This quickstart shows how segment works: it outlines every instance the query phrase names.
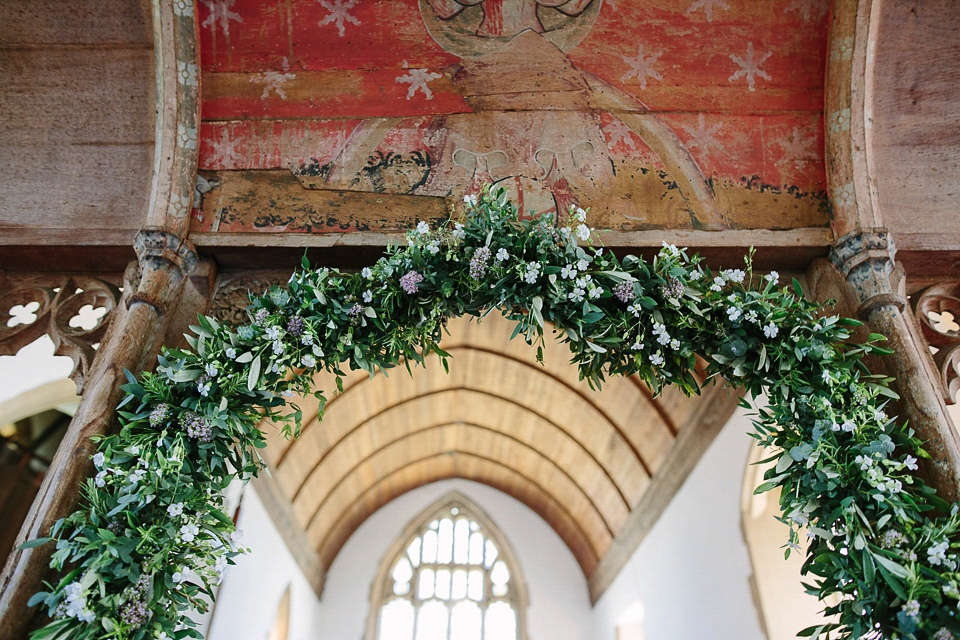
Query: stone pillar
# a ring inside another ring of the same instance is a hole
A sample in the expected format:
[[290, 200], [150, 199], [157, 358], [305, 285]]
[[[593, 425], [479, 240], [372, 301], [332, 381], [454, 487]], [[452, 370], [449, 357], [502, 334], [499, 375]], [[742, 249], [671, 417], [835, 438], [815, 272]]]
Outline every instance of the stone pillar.
[[[91, 473], [94, 449], [89, 437], [109, 433], [114, 427], [115, 408], [123, 396], [119, 386], [125, 383], [124, 369], [135, 372], [151, 368], [165, 334], [170, 315], [176, 311], [186, 279], [197, 264], [197, 257], [191, 245], [176, 235], [161, 230], [143, 230], [138, 235], [134, 244], [139, 260], [128, 269], [128, 280], [121, 304], [90, 370], [81, 403], [59, 447], [18, 537], [16, 544], [48, 535], [50, 528], [57, 520], [70, 514], [78, 503], [80, 483]], [[37, 548], [12, 551], [0, 577], [0, 640], [19, 640], [26, 637], [38, 610], [26, 607], [29, 598], [43, 587], [54, 545], [43, 545]]]
[[918, 331], [907, 302], [903, 287], [903, 274], [894, 262], [895, 248], [892, 238], [885, 228], [853, 232], [840, 238], [831, 253], [830, 260], [846, 279], [859, 304], [858, 314], [874, 331], [887, 337], [886, 346], [894, 350], [894, 354], [881, 359], [888, 374], [896, 377], [896, 388], [901, 398], [899, 405], [902, 415], [923, 442], [932, 459], [921, 462], [923, 475], [941, 497], [949, 501], [956, 501], [960, 492], [960, 441], [949, 417], [932, 365], [932, 360], [925, 342]]

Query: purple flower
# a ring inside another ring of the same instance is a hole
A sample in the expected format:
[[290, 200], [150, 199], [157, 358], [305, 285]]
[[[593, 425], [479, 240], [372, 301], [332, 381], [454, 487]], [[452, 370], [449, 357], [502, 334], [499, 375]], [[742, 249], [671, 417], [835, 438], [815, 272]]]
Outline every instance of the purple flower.
[[164, 423], [170, 417], [170, 409], [169, 405], [165, 403], [161, 403], [154, 408], [149, 417], [150, 426], [155, 428]]
[[188, 436], [203, 442], [208, 442], [212, 440], [212, 426], [208, 421], [198, 414], [193, 412], [185, 412], [180, 415], [179, 422], [182, 428], [184, 428]]
[[672, 298], [676, 299], [681, 297], [684, 292], [684, 287], [683, 283], [680, 279], [673, 277], [669, 277], [666, 284], [662, 288], [662, 295], [666, 298]]
[[291, 316], [286, 326], [288, 332], [292, 335], [298, 337], [304, 332], [304, 321], [302, 317], [298, 316]]
[[400, 284], [402, 288], [406, 293], [411, 295], [416, 293], [418, 289], [418, 284], [424, 280], [424, 277], [416, 271], [412, 270], [400, 278]]
[[632, 300], [634, 296], [634, 288], [632, 282], [620, 282], [613, 290], [615, 296], [623, 302], [628, 302]]
[[269, 315], [269, 313], [266, 309], [262, 308], [255, 313], [254, 319], [257, 324], [262, 324], [266, 320]]
[[487, 269], [487, 262], [490, 256], [490, 250], [486, 245], [477, 249], [470, 261], [470, 274], [471, 278], [479, 280], [485, 276]]

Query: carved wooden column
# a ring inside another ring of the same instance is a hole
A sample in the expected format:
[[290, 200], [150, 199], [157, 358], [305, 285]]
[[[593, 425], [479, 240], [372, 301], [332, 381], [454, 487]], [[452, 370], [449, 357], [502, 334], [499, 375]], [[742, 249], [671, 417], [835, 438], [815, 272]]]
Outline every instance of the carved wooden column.
[[[128, 282], [120, 305], [87, 376], [85, 391], [78, 409], [65, 435], [18, 537], [17, 544], [33, 538], [45, 536], [56, 521], [72, 512], [77, 503], [79, 485], [92, 469], [91, 455], [94, 451], [90, 436], [108, 433], [114, 425], [114, 410], [123, 395], [119, 386], [125, 382], [123, 370], [138, 371], [151, 368], [170, 319], [177, 311], [185, 283], [198, 261], [192, 246], [177, 236], [168, 232], [147, 230], [139, 232], [135, 245], [139, 260], [128, 268]], [[0, 639], [11, 640], [25, 638], [37, 611], [27, 608], [27, 601], [42, 585], [53, 549], [51, 544], [12, 553], [0, 577]], [[193, 317], [204, 307], [193, 310]]]
[[902, 415], [916, 431], [932, 458], [924, 463], [923, 474], [941, 497], [955, 502], [960, 494], [960, 441], [949, 417], [926, 343], [919, 333], [903, 289], [903, 275], [894, 262], [895, 248], [890, 234], [883, 228], [849, 234], [841, 238], [832, 250], [831, 261], [843, 274], [859, 302], [858, 316], [869, 323], [872, 330], [887, 337], [887, 346], [895, 352], [883, 360], [890, 374], [896, 377]]

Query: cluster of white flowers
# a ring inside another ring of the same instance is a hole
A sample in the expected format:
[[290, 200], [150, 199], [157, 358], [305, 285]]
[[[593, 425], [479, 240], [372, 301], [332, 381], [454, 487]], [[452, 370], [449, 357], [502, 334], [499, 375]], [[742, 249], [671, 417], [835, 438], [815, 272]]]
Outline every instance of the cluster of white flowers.
[[526, 264], [524, 276], [524, 281], [529, 284], [535, 284], [540, 275], [541, 265], [539, 262], [530, 262]]
[[667, 331], [665, 325], [654, 321], [652, 332], [657, 338], [657, 342], [662, 345], [670, 344], [671, 340], [671, 337]]
[[745, 272], [741, 269], [728, 269], [721, 272], [721, 275], [727, 280], [731, 282], [738, 283], [742, 283], [745, 278]]
[[956, 562], [948, 558], [946, 554], [949, 548], [949, 541], [943, 540], [938, 543], [930, 547], [927, 552], [928, 560], [931, 564], [936, 566], [943, 565], [952, 571], [957, 568]]
[[64, 589], [65, 598], [63, 602], [63, 608], [62, 613], [67, 617], [74, 617], [84, 622], [90, 623], [94, 621], [95, 616], [92, 610], [87, 607], [85, 592], [81, 582], [77, 581], [67, 585]]
[[676, 245], [670, 244], [663, 240], [662, 244], [662, 248], [660, 252], [660, 256], [670, 257], [672, 258], [679, 257], [680, 251]]

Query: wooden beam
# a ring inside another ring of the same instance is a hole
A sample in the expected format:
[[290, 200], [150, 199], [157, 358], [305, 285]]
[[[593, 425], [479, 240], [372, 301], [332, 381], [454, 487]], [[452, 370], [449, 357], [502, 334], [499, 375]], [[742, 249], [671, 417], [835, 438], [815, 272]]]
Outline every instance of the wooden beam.
[[740, 393], [722, 384], [718, 384], [705, 390], [697, 411], [681, 429], [669, 454], [639, 501], [634, 507], [626, 523], [615, 538], [606, 554], [602, 557], [588, 584], [592, 604], [596, 603], [615, 579], [657, 521], [736, 408]]
[[293, 512], [291, 504], [274, 478], [265, 472], [258, 477], [251, 480], [251, 484], [263, 504], [273, 523], [304, 576], [314, 591], [317, 597], [321, 598], [325, 580], [325, 572], [316, 550], [309, 542], [302, 526]]

